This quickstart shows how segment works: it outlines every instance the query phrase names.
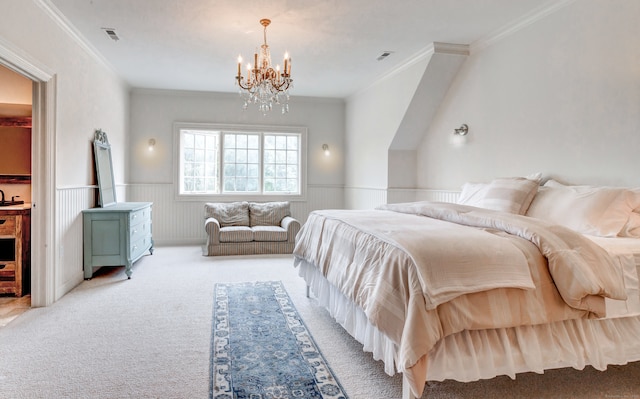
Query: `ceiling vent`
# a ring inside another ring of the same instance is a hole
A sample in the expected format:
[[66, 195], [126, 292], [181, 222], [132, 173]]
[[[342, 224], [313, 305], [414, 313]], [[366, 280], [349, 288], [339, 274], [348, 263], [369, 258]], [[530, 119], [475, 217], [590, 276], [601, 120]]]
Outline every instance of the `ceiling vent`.
[[116, 29], [110, 28], [102, 28], [102, 29], [108, 36], [110, 38], [115, 41], [117, 41], [120, 39], [115, 30]]
[[392, 51], [385, 51], [376, 58], [378, 59], [376, 60], [381, 61], [385, 59], [394, 52]]

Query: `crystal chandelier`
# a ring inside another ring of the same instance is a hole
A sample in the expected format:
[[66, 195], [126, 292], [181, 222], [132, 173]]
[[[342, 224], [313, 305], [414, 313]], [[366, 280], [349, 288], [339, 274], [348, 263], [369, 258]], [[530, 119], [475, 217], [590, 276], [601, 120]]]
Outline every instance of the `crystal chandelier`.
[[283, 115], [288, 112], [289, 90], [292, 86], [291, 71], [291, 60], [287, 53], [285, 53], [284, 60], [284, 67], [281, 72], [279, 64], [275, 69], [272, 68], [269, 48], [266, 37], [266, 30], [271, 21], [268, 19], [263, 19], [259, 21], [264, 28], [264, 44], [261, 45], [260, 53], [254, 53], [254, 67], [249, 63], [247, 66], [247, 76], [242, 76], [242, 57], [238, 56], [238, 67], [236, 79], [238, 85], [240, 89], [240, 94], [244, 100], [243, 109], [248, 109], [248, 104], [255, 103], [264, 115], [272, 109], [274, 103], [281, 105]]

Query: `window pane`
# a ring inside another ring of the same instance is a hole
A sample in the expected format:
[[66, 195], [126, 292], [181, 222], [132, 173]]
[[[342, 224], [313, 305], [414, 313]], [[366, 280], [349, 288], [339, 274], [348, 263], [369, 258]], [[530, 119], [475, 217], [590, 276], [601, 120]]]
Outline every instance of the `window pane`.
[[264, 139], [264, 148], [267, 149], [274, 149], [275, 147], [275, 136], [267, 135], [266, 135]]
[[213, 131], [185, 130], [180, 132], [180, 136], [182, 152], [180, 162], [180, 171], [181, 169], [180, 182], [181, 194], [198, 193], [215, 193], [219, 192], [217, 185], [219, 152], [218, 154], [218, 141], [220, 137], [218, 132]]
[[184, 176], [192, 176], [193, 174], [193, 164], [189, 162], [184, 164]]
[[297, 179], [298, 175], [298, 169], [297, 165], [288, 165], [287, 168], [286, 177], [290, 179]]
[[287, 149], [292, 150], [298, 150], [298, 137], [296, 136], [288, 136], [287, 139]]
[[259, 151], [257, 150], [248, 150], [247, 153], [247, 161], [250, 163], [255, 163], [255, 164], [259, 163]]
[[285, 161], [289, 164], [297, 164], [298, 162], [298, 152], [296, 151], [287, 151], [287, 161]]
[[225, 149], [224, 152], [224, 160], [225, 164], [228, 163], [234, 163], [235, 161], [236, 152], [235, 149]]
[[227, 148], [234, 148], [236, 147], [235, 140], [235, 135], [231, 134], [225, 134], [224, 141], [224, 147]]
[[265, 165], [264, 168], [264, 177], [267, 178], [271, 178], [275, 177], [275, 169], [276, 169], [275, 165], [271, 164], [272, 165]]
[[199, 177], [205, 176], [204, 175], [204, 163], [197, 163], [195, 164], [194, 165], [194, 176]]
[[275, 151], [271, 150], [268, 150], [264, 152], [264, 162], [265, 164], [270, 163], [275, 163]]
[[206, 184], [205, 191], [210, 192], [212, 192], [216, 190], [216, 179], [211, 178], [207, 178], [206, 180]]
[[225, 180], [228, 177], [235, 177], [235, 164], [225, 164], [224, 169]]
[[[224, 161], [225, 179], [224, 192], [259, 192], [259, 160], [260, 134], [232, 133], [227, 133], [225, 136], [225, 154]], [[233, 184], [227, 182], [227, 178], [233, 179]], [[249, 183], [249, 177], [253, 178], [252, 183]], [[250, 150], [246, 149], [249, 147], [253, 148]], [[227, 169], [231, 172], [226, 173]]]
[[259, 149], [259, 145], [260, 141], [259, 139], [259, 135], [252, 135], [248, 136], [248, 141], [247, 148], [252, 149]]
[[236, 151], [236, 163], [246, 163], [247, 161], [247, 151], [243, 149], [241, 151], [240, 149]]
[[187, 148], [193, 148], [194, 146], [194, 136], [193, 134], [185, 133], [183, 136], [184, 143], [184, 147]]
[[184, 153], [184, 160], [187, 162], [193, 162], [195, 159], [195, 152], [193, 149], [189, 149], [185, 148]]
[[254, 179], [248, 179], [246, 188], [248, 192], [254, 192], [258, 191], [258, 186], [259, 182], [257, 178], [252, 178]]
[[184, 130], [179, 131], [180, 148], [179, 179], [180, 194], [251, 193], [263, 193], [300, 194], [301, 172], [300, 164], [303, 160], [301, 135], [297, 133], [250, 133], [230, 130], [223, 133], [218, 130]]
[[255, 177], [255, 178], [259, 177], [259, 165], [253, 164], [249, 164], [247, 167], [247, 176], [250, 177]]
[[246, 149], [247, 147], [247, 135], [236, 135], [236, 148], [241, 148]]

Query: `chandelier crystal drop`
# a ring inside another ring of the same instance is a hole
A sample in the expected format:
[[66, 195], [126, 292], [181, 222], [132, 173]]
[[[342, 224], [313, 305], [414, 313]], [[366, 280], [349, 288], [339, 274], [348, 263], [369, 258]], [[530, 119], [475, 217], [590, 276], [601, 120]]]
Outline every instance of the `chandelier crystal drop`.
[[269, 47], [267, 43], [266, 32], [267, 26], [272, 22], [268, 19], [263, 19], [259, 21], [264, 28], [264, 44], [262, 44], [259, 53], [254, 53], [254, 62], [253, 66], [249, 63], [246, 65], [247, 73], [246, 77], [242, 75], [242, 57], [238, 56], [238, 66], [236, 80], [240, 90], [240, 94], [244, 101], [243, 109], [247, 109], [250, 103], [256, 104], [261, 112], [265, 115], [272, 110], [274, 104], [280, 105], [283, 115], [289, 111], [289, 89], [292, 88], [291, 67], [291, 59], [287, 53], [285, 53], [282, 72], [278, 64], [274, 70], [271, 64], [271, 60]]

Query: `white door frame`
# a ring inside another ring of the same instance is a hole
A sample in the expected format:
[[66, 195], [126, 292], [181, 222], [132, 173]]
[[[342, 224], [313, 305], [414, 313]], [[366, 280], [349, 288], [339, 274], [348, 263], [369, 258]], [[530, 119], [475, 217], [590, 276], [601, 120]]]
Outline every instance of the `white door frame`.
[[55, 208], [55, 151], [56, 79], [55, 74], [31, 59], [27, 54], [0, 38], [0, 64], [28, 78], [33, 81], [32, 120], [32, 178], [31, 182], [32, 198], [31, 221], [31, 307], [47, 306], [55, 302]]

